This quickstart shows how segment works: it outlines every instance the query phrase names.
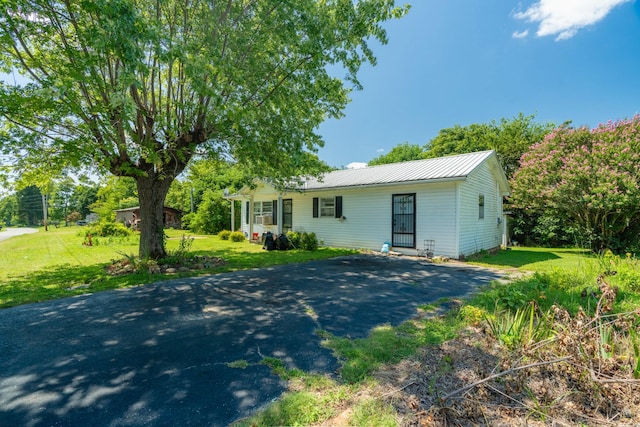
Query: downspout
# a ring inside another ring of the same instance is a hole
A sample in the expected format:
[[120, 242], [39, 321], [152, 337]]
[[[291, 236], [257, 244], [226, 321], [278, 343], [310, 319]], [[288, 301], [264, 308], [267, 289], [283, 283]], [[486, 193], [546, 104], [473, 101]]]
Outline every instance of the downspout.
[[455, 236], [454, 253], [459, 259], [460, 255], [460, 183], [456, 181], [455, 188], [455, 213], [454, 236]]

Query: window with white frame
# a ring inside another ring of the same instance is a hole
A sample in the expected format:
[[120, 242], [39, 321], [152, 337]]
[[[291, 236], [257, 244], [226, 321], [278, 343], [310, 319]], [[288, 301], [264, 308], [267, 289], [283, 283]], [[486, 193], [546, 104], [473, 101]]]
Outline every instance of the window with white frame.
[[265, 201], [263, 202], [254, 202], [253, 209], [253, 224], [263, 224], [265, 221], [259, 221], [258, 217], [263, 217], [267, 216], [271, 217], [273, 213], [273, 201]]
[[328, 198], [319, 198], [319, 208], [321, 217], [335, 217], [335, 198], [332, 197]]

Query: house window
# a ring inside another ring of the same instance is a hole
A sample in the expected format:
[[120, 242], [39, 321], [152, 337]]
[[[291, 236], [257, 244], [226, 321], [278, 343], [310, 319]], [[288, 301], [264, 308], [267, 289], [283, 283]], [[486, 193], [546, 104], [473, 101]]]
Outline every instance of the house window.
[[483, 219], [484, 217], [484, 210], [485, 200], [484, 195], [479, 195], [478, 202], [478, 208], [479, 208], [478, 212], [478, 217], [479, 219]]
[[273, 211], [273, 205], [272, 201], [267, 201], [263, 202], [254, 202], [253, 215], [253, 224], [264, 224], [258, 218], [266, 216], [272, 217]]
[[335, 200], [332, 196], [331, 198], [319, 198], [320, 208], [320, 217], [335, 217]]
[[316, 197], [313, 198], [313, 217], [316, 218], [321, 217], [342, 218], [342, 196], [337, 196], [335, 197], [324, 197], [320, 198]]

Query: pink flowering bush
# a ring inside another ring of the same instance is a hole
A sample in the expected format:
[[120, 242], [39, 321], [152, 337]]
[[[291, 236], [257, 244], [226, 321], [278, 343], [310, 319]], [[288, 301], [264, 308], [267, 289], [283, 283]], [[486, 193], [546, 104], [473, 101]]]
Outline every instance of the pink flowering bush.
[[558, 216], [575, 227], [594, 249], [612, 248], [621, 250], [630, 245], [638, 245], [636, 230], [640, 221], [640, 114], [632, 119], [602, 124], [594, 129], [561, 126], [546, 136], [542, 142], [535, 144], [521, 158], [520, 167], [511, 180], [513, 206], [526, 212]]

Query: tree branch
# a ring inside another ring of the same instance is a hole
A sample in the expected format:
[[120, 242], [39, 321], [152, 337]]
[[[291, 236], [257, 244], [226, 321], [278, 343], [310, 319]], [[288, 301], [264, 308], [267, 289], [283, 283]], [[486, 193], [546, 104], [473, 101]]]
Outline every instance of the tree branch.
[[522, 370], [536, 367], [546, 365], [553, 364], [565, 361], [572, 359], [572, 356], [567, 356], [548, 361], [538, 362], [512, 368], [509, 369], [490, 376], [483, 379], [467, 385], [454, 391], [449, 393], [439, 400], [444, 401], [454, 396], [464, 392], [484, 383], [513, 373]]

